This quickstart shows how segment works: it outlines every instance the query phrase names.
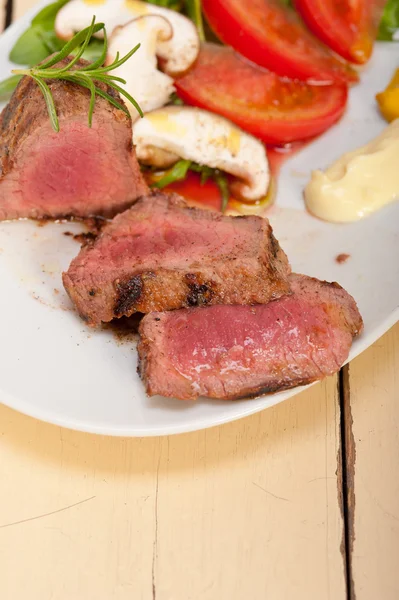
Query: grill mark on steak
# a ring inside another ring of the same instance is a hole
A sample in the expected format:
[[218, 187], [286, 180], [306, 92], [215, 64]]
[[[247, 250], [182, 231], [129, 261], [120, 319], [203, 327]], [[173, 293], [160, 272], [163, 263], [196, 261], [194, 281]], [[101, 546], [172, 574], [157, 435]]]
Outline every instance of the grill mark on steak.
[[190, 291], [187, 297], [186, 303], [188, 307], [201, 306], [205, 306], [211, 302], [215, 294], [215, 284], [210, 281], [205, 282], [201, 282], [201, 278], [197, 274], [193, 273], [188, 273], [184, 276]]
[[134, 312], [132, 310], [142, 295], [144, 286], [142, 275], [137, 275], [124, 282], [116, 281], [115, 284], [117, 295], [116, 301], [114, 307], [114, 313], [116, 317], [120, 317], [126, 314]]

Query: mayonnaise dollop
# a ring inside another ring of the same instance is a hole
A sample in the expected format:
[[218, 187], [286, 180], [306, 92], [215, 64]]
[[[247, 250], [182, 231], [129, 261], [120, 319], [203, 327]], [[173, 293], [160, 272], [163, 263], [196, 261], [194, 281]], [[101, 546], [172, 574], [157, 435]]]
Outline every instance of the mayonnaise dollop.
[[367, 216], [388, 204], [399, 198], [399, 118], [390, 124], [377, 138], [359, 149], [345, 154], [325, 171], [314, 171], [304, 191], [306, 206], [310, 212], [321, 219], [332, 222], [348, 222], [355, 221]]

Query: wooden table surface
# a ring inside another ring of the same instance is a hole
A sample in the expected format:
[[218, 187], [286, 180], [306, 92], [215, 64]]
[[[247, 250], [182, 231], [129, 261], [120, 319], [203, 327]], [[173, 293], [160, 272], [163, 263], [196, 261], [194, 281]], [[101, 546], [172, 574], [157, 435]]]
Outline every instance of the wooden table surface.
[[[336, 376], [275, 407], [235, 423], [186, 435], [146, 439], [120, 439], [77, 433], [37, 421], [0, 406], [0, 600], [355, 600], [399, 600], [399, 324]], [[33, 5], [35, 0], [9, 0], [4, 14], [7, 24]]]

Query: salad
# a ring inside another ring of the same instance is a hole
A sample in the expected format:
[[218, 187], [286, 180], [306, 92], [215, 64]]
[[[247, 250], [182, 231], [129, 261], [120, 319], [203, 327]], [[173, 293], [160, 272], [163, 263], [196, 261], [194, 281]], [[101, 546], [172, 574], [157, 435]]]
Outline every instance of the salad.
[[[58, 51], [79, 31], [89, 26], [94, 16], [106, 27], [95, 26], [83, 49], [75, 46], [70, 51], [91, 62], [112, 65], [114, 82], [119, 77], [133, 124], [133, 139], [146, 140], [137, 147], [139, 160], [146, 179], [153, 187], [173, 189], [194, 200], [206, 196], [211, 206], [225, 210], [227, 206], [243, 211], [262, 210], [273, 198], [274, 155], [290, 150], [324, 132], [342, 116], [345, 110], [350, 86], [355, 85], [361, 75], [358, 67], [370, 60], [374, 39], [396, 41], [399, 23], [399, 0], [346, 0], [338, 5], [332, 0], [246, 0], [154, 0], [150, 2], [135, 0], [104, 0], [100, 2], [80, 0], [59, 0], [42, 9], [10, 51], [10, 61], [31, 68]], [[10, 96], [21, 77], [20, 72], [0, 83], [0, 96], [3, 101]], [[119, 54], [129, 55], [129, 60], [118, 63]], [[140, 51], [129, 53], [134, 44]]]

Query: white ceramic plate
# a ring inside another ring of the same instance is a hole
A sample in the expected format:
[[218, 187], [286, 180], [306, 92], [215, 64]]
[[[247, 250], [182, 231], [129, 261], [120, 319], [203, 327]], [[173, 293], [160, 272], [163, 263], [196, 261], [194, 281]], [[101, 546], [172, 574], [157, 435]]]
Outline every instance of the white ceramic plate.
[[[69, 428], [112, 435], [147, 436], [176, 433], [199, 429], [227, 422], [267, 408], [300, 392], [302, 388], [247, 401], [225, 402], [203, 400], [193, 403], [161, 398], [147, 398], [136, 371], [136, 353], [134, 339], [118, 342], [111, 331], [90, 331], [76, 316], [63, 289], [60, 275], [80, 248], [71, 237], [64, 236], [63, 231], [76, 231], [79, 226], [50, 224], [42, 227], [30, 222], [0, 223], [0, 312], [1, 334], [0, 357], [0, 401], [26, 414]], [[361, 222], [347, 225], [331, 225], [312, 218], [304, 209], [301, 191], [312, 169], [325, 167], [344, 152], [362, 145], [381, 131], [385, 124], [378, 114], [374, 99], [375, 93], [385, 87], [399, 61], [399, 44], [379, 44], [373, 58], [364, 72], [361, 84], [351, 90], [349, 108], [345, 117], [340, 123], [287, 162], [281, 171], [277, 202], [268, 215], [278, 238], [289, 257], [294, 270], [325, 279], [338, 281], [355, 297], [364, 318], [366, 332], [353, 344], [350, 359], [362, 352], [397, 321], [399, 316], [399, 202]], [[11, 27], [0, 39], [0, 78], [6, 78], [12, 66], [7, 60], [9, 49], [45, 1]], [[334, 259], [340, 252], [351, 255], [347, 263], [339, 264]]]

